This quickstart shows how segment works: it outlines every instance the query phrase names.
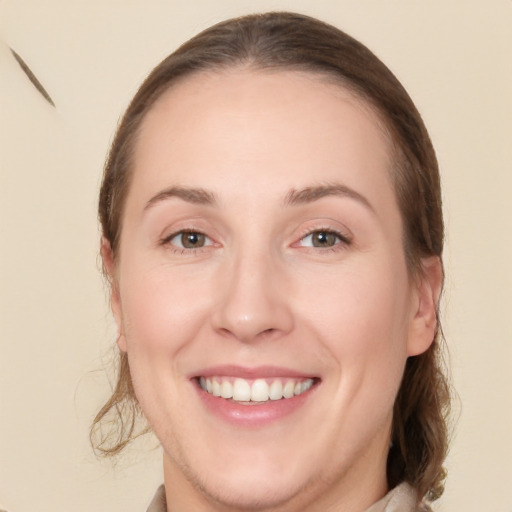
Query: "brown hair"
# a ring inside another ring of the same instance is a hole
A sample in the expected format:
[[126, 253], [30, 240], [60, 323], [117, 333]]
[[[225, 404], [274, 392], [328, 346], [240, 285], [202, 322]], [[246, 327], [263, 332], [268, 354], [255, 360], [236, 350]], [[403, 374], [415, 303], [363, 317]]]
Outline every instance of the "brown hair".
[[[268, 13], [247, 16], [222, 22], [198, 34], [161, 62], [146, 79], [133, 99], [119, 125], [106, 162], [99, 202], [99, 217], [105, 239], [109, 242], [115, 258], [118, 251], [124, 204], [130, 182], [130, 162], [141, 122], [154, 103], [176, 80], [202, 70], [219, 70], [241, 66], [264, 70], [301, 70], [323, 75], [340, 83], [367, 102], [383, 120], [392, 140], [394, 159], [393, 178], [404, 226], [404, 248], [412, 275], [421, 276], [421, 257], [434, 255], [441, 257], [444, 233], [438, 165], [433, 147], [421, 117], [407, 93], [389, 69], [362, 44], [334, 27], [307, 16], [291, 13]], [[418, 489], [419, 495], [435, 499], [443, 492], [444, 472], [442, 466], [447, 450], [446, 416], [449, 408], [449, 389], [443, 369], [440, 345], [442, 338], [439, 326], [433, 342], [424, 354], [408, 358], [400, 389], [395, 403], [391, 447], [388, 458], [387, 476], [390, 488], [405, 480]], [[136, 434], [136, 418], [141, 415], [133, 390], [126, 354], [121, 354], [116, 386], [110, 399], [97, 414], [91, 429], [91, 439], [98, 439], [93, 445], [103, 455], [117, 454]], [[104, 431], [100, 426], [110, 419], [110, 430]]]

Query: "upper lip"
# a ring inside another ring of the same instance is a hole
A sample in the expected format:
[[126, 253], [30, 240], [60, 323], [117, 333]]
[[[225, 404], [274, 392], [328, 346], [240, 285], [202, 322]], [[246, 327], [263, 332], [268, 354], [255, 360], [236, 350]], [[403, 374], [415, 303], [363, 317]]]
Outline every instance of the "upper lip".
[[306, 373], [289, 368], [274, 366], [265, 366], [249, 367], [234, 365], [219, 365], [205, 368], [191, 375], [191, 378], [203, 377], [228, 376], [245, 379], [270, 378], [284, 377], [293, 378], [314, 378], [318, 376]]

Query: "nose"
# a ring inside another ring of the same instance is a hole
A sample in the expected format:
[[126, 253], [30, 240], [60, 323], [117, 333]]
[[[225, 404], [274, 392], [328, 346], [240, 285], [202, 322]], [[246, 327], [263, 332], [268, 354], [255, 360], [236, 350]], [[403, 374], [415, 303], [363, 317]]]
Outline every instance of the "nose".
[[233, 336], [241, 342], [248, 343], [254, 342], [260, 339], [277, 338], [284, 335], [292, 330], [294, 321], [290, 305], [290, 296], [286, 284], [283, 271], [270, 255], [259, 252], [253, 255], [246, 251], [232, 260], [225, 262], [225, 267], [219, 276], [219, 298], [212, 318], [215, 330], [225, 335]]

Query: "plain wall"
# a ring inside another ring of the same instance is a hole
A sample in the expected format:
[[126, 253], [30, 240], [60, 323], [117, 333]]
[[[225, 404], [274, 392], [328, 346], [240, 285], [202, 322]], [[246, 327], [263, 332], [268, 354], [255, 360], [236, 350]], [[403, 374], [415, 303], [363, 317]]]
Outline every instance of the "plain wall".
[[[442, 172], [447, 235], [446, 254], [447, 282], [444, 300], [444, 324], [454, 381], [460, 397], [459, 418], [448, 464], [449, 475], [446, 492], [436, 507], [439, 512], [511, 512], [510, 487], [512, 483], [512, 229], [512, 28], [512, 1], [332, 0], [328, 1], [286, 0], [200, 0], [196, 1], [88, 0], [0, 0], [0, 506], [12, 512], [53, 511], [142, 511], [162, 478], [161, 455], [153, 439], [138, 443], [115, 466], [95, 460], [88, 442], [88, 425], [108, 391], [108, 379], [102, 369], [113, 353], [114, 332], [97, 259], [99, 234], [96, 219], [96, 200], [104, 158], [118, 118], [148, 70], [179, 44], [212, 23], [231, 16], [266, 10], [294, 10], [319, 17], [341, 28], [368, 45], [398, 75], [422, 113], [437, 150]], [[25, 59], [58, 106], [53, 109], [34, 88], [11, 55], [9, 45]]]

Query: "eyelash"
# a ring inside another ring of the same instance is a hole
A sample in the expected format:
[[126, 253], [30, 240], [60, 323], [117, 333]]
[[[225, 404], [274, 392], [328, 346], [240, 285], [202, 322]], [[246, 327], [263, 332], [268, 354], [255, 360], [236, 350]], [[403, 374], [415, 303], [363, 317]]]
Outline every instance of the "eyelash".
[[[308, 250], [316, 250], [334, 252], [345, 248], [351, 245], [352, 241], [350, 237], [338, 231], [331, 228], [316, 228], [314, 229], [305, 231], [301, 236], [299, 240], [292, 245], [302, 247]], [[215, 244], [211, 238], [199, 230], [191, 228], [176, 231], [160, 240], [160, 245], [167, 247], [176, 253], [183, 254], [197, 254]], [[190, 235], [196, 235], [204, 237], [207, 242], [205, 245], [198, 247], [181, 247], [171, 244], [172, 240], [180, 236], [182, 237], [187, 234]], [[316, 247], [312, 245], [302, 245], [302, 242], [309, 237], [312, 237], [316, 234], [333, 235], [337, 239], [334, 245], [325, 247]]]

